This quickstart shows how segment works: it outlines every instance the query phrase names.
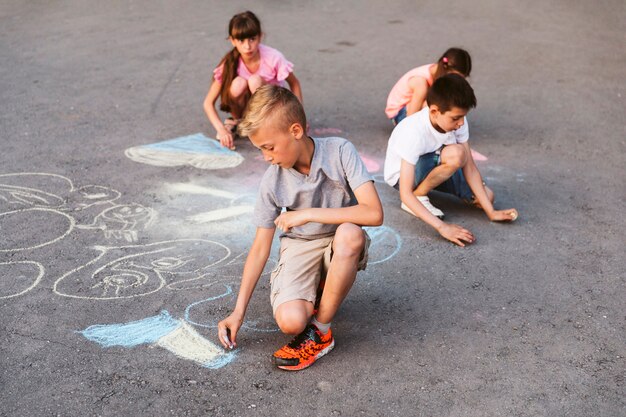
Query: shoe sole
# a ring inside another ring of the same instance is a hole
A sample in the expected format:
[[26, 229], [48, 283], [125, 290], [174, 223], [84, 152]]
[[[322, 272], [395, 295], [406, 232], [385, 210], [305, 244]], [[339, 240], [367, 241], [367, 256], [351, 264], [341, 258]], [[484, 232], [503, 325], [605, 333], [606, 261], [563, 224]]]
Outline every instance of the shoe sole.
[[[401, 209], [414, 216], [415, 217], [417, 217], [406, 205], [402, 204], [401, 207]], [[445, 215], [442, 215], [438, 216], [436, 215], [434, 216], [442, 220], [444, 219]]]
[[276, 366], [280, 369], [290, 371], [297, 371], [305, 369], [312, 365], [319, 359], [329, 353], [334, 347], [335, 343], [334, 338], [330, 345], [325, 348], [318, 353], [313, 359], [303, 363], [293, 366]]

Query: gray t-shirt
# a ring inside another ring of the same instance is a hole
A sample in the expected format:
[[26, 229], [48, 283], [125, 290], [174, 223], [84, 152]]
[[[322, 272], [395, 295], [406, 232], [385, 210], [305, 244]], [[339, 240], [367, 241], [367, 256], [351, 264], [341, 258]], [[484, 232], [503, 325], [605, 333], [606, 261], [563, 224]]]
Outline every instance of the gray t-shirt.
[[[287, 211], [311, 208], [337, 208], [353, 206], [357, 204], [353, 191], [366, 182], [373, 180], [352, 143], [343, 138], [332, 137], [328, 138], [313, 138], [315, 147], [312, 159], [309, 175], [303, 175], [293, 168], [287, 169], [274, 165], [269, 167], [262, 178], [254, 212], [254, 222], [257, 227], [266, 228], [275, 228], [274, 221], [285, 207]], [[311, 240], [334, 235], [338, 225], [310, 222], [294, 228], [281, 236]]]

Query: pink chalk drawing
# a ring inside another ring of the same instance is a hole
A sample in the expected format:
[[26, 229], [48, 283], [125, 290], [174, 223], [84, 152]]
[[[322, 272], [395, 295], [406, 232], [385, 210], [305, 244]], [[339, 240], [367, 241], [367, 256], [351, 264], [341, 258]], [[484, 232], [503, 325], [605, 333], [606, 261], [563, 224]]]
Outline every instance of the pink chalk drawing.
[[478, 152], [473, 149], [471, 149], [471, 153], [474, 160], [477, 161], [487, 161], [488, 159], [487, 157]]
[[342, 133], [342, 130], [337, 128], [327, 127], [325, 128], [318, 128], [312, 129], [313, 134], [316, 135], [329, 135], [329, 134], [333, 135]]
[[359, 155], [363, 161], [369, 173], [375, 173], [379, 171], [381, 166], [379, 162], [374, 158], [364, 154], [360, 153], [359, 154]]

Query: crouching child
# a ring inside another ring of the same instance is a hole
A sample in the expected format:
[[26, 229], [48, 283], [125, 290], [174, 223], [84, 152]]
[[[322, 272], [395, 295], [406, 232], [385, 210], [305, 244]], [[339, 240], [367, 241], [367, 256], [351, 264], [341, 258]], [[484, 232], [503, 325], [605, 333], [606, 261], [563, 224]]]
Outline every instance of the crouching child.
[[291, 370], [304, 369], [332, 350], [335, 345], [330, 323], [353, 284], [358, 270], [366, 269], [369, 238], [361, 226], [379, 226], [383, 221], [382, 206], [372, 179], [352, 143], [342, 138], [311, 138], [306, 133], [306, 117], [300, 101], [288, 89], [265, 84], [252, 95], [239, 128], [240, 135], [247, 136], [270, 165], [262, 178], [254, 212], [256, 234], [245, 263], [236, 304], [232, 313], [218, 324], [218, 337], [226, 348], [237, 346], [237, 335], [242, 325], [248, 304], [269, 256], [276, 228], [280, 229], [280, 253], [277, 267], [271, 273], [271, 302], [275, 320], [283, 333], [295, 336], [291, 342], [277, 350], [273, 355], [274, 362], [280, 369]]
[[481, 208], [491, 221], [514, 221], [518, 216], [517, 210], [512, 208], [497, 211], [493, 206], [494, 192], [486, 186], [472, 156], [469, 141], [469, 132], [466, 115], [476, 104], [476, 99], [472, 88], [463, 76], [456, 74], [447, 74], [437, 79], [428, 91], [426, 100], [428, 106], [401, 121], [394, 129], [388, 143], [384, 171], [385, 182], [399, 191], [402, 209], [419, 218], [434, 228], [446, 239], [460, 246], [475, 242], [475, 237], [470, 231], [456, 224], [443, 222], [444, 213], [430, 202], [428, 195], [431, 191], [435, 190], [454, 195], [467, 203]]

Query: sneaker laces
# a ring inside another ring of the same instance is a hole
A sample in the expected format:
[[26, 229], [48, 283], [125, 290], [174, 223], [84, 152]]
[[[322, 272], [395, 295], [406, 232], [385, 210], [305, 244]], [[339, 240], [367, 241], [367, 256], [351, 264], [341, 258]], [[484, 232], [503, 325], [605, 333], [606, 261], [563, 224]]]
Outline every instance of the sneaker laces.
[[293, 349], [297, 349], [306, 344], [306, 341], [311, 340], [315, 341], [315, 337], [316, 333], [315, 329], [312, 325], [308, 325], [303, 332], [298, 335], [290, 342], [289, 342], [288, 346]]

